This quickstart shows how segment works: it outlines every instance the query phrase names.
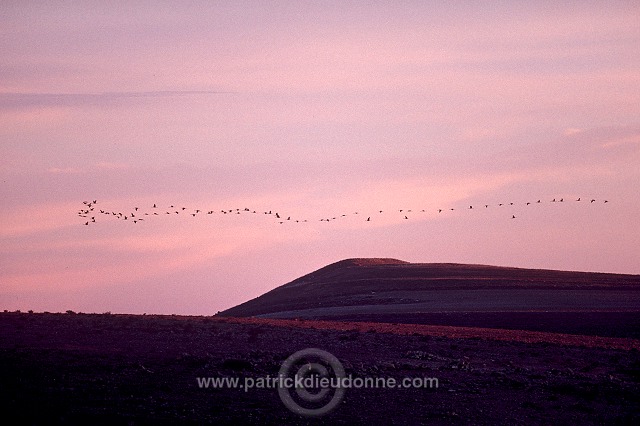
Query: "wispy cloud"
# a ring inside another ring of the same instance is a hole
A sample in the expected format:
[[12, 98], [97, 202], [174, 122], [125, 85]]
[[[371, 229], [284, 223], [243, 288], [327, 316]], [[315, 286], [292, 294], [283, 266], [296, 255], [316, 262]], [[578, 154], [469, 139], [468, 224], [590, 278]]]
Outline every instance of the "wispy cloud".
[[61, 168], [57, 167], [53, 167], [46, 170], [50, 173], [57, 174], [79, 174], [84, 172], [83, 170], [79, 168], [69, 167]]
[[94, 106], [102, 106], [123, 101], [148, 98], [165, 98], [195, 96], [207, 96], [214, 95], [231, 94], [236, 92], [224, 91], [200, 90], [184, 91], [157, 91], [86, 93], [32, 93], [0, 92], [0, 109], [21, 109], [51, 107], [71, 107]]
[[621, 137], [612, 139], [605, 142], [602, 146], [604, 148], [610, 148], [617, 147], [625, 145], [640, 145], [640, 133], [636, 133], [638, 134], [633, 134], [626, 136]]

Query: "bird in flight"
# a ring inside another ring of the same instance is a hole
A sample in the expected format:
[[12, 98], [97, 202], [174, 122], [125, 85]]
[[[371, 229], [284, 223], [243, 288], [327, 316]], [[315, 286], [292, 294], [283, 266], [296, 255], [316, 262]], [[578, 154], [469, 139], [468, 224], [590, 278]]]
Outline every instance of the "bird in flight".
[[[144, 220], [138, 216], [158, 216], [158, 213], [150, 210], [146, 212], [144, 207], [136, 206], [130, 214], [126, 215], [116, 210], [108, 210], [104, 208], [95, 211], [102, 215], [109, 216], [115, 216], [116, 219], [122, 219], [136, 224]], [[82, 201], [83, 207], [77, 211], [77, 216], [91, 219], [82, 222], [83, 225], [88, 226], [97, 222], [96, 216], [89, 216], [94, 210], [93, 206], [99, 201], [92, 200], [90, 201]], [[304, 218], [299, 218], [289, 215], [281, 215], [273, 210], [263, 211], [265, 215], [274, 215], [276, 219], [283, 219], [276, 222], [283, 224], [287, 222], [294, 223], [306, 223], [309, 221]], [[237, 216], [246, 213], [255, 213], [259, 210], [254, 210], [244, 207], [245, 208], [225, 209], [218, 210], [226, 215], [235, 212]], [[346, 218], [347, 220], [350, 215], [344, 214], [333, 216], [329, 216], [319, 220], [328, 222]], [[200, 213], [205, 211], [210, 216], [217, 211], [215, 209], [205, 210], [198, 208], [189, 213], [192, 217], [196, 217]], [[400, 213], [399, 217], [408, 220], [408, 213], [414, 210], [403, 208], [394, 210]], [[172, 211], [166, 210], [164, 215], [177, 214], [186, 211], [187, 207], [182, 207]], [[564, 197], [556, 197], [551, 200], [552, 203], [564, 203]], [[153, 203], [148, 207], [151, 209], [157, 209], [159, 204]], [[442, 206], [436, 210], [440, 215], [446, 209]], [[375, 210], [379, 215], [390, 210]], [[371, 221], [371, 215], [365, 215], [367, 223]], [[490, 204], [480, 204], [490, 211]], [[574, 199], [577, 203], [582, 200], [582, 196]], [[596, 199], [585, 198], [592, 203], [596, 202]], [[428, 209], [417, 210], [426, 214]], [[502, 207], [506, 203], [497, 203], [497, 206]], [[513, 213], [510, 218], [514, 220], [517, 216]], [[468, 205], [468, 210], [472, 210], [474, 205]], [[535, 203], [540, 204], [543, 202], [539, 198]], [[514, 206], [515, 202], [510, 202], [506, 205]], [[360, 211], [355, 211], [351, 215], [358, 215]], [[529, 206], [533, 202], [527, 202], [523, 205]], [[456, 208], [450, 207], [446, 210], [453, 211]], [[609, 203], [609, 200], [603, 200], [603, 203]], [[174, 208], [174, 204], [169, 207]], [[387, 215], [394, 213], [384, 213]], [[286, 220], [281, 218], [286, 217]]]

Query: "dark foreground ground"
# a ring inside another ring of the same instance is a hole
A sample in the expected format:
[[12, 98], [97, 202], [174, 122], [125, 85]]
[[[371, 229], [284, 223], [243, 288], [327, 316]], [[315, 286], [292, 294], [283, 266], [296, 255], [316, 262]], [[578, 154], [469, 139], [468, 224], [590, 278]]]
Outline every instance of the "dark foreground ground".
[[[626, 349], [606, 348], [606, 340], [589, 345], [513, 341], [393, 332], [342, 330], [303, 328], [208, 317], [0, 313], [0, 408], [4, 419], [13, 417], [23, 424], [274, 424], [612, 424], [640, 424], [640, 357], [637, 339]], [[334, 354], [354, 377], [438, 377], [438, 389], [348, 389], [344, 399], [335, 411], [323, 418], [307, 419], [292, 413], [283, 405], [275, 389], [201, 389], [196, 377], [224, 377], [257, 378], [277, 375], [283, 361], [296, 351], [313, 346]]]

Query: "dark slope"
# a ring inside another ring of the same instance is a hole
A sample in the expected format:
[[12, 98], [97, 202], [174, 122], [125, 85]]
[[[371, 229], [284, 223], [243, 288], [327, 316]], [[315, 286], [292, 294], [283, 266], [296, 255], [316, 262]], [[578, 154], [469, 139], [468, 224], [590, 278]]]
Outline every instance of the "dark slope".
[[324, 267], [247, 302], [222, 312], [222, 316], [256, 316], [276, 318], [300, 318], [354, 321], [396, 322], [556, 331], [624, 337], [640, 337], [640, 275], [630, 275], [529, 269], [476, 265], [452, 264], [415, 264], [393, 259], [347, 259]]

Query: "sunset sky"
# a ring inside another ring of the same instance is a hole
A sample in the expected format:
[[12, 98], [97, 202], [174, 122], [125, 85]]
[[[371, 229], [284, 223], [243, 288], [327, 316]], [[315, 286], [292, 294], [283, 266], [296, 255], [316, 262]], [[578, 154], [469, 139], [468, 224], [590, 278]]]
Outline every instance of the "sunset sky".
[[[247, 300], [327, 264], [349, 257], [390, 257], [415, 262], [448, 262], [640, 274], [640, 2], [502, 2], [354, 1], [50, 2], [2, 1], [0, 9], [0, 308], [11, 310], [200, 314], [212, 314]], [[89, 227], [77, 214], [84, 201], [97, 199], [96, 209], [120, 212], [187, 207], [183, 214], [150, 216], [137, 224], [98, 214]], [[308, 222], [280, 224], [268, 210]], [[224, 215], [219, 211], [247, 207], [258, 214]], [[213, 215], [189, 216], [194, 209], [217, 210]]]

